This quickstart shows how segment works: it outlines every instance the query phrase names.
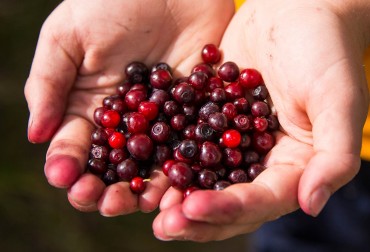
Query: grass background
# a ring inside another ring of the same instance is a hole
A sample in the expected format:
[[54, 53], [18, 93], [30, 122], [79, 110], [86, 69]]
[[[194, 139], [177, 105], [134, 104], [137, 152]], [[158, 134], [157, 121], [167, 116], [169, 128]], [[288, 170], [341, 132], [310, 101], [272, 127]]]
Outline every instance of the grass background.
[[34, 145], [27, 142], [26, 131], [28, 117], [28, 111], [23, 92], [24, 84], [28, 75], [41, 26], [45, 19], [60, 1], [52, 0], [0, 0], [0, 7], [0, 142], [0, 251], [6, 252], [11, 251], [46, 251], [63, 252], [74, 251], [83, 252], [108, 251], [112, 250], [132, 252], [141, 251], [161, 252], [174, 251], [178, 252], [229, 251], [246, 251], [247, 238], [243, 236], [236, 237], [225, 241], [201, 244], [190, 242], [164, 242], [156, 240], [152, 234], [151, 223], [156, 213], [148, 214], [138, 213], [131, 215], [112, 218], [105, 218], [96, 213], [82, 213], [72, 208], [67, 200], [65, 191], [53, 188], [47, 183], [43, 173], [43, 167], [47, 144], [41, 145]]

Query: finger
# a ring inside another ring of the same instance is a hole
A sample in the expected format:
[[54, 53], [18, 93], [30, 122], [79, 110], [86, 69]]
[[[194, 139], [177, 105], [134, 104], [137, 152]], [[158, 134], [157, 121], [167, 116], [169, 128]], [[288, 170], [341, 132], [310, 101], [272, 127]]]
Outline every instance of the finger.
[[[366, 117], [367, 101], [367, 92], [365, 86], [365, 76], [360, 72], [361, 67], [344, 60], [343, 62], [337, 63], [337, 67], [328, 70], [323, 78], [319, 79], [318, 86], [321, 86], [320, 92], [313, 91], [310, 97], [318, 97], [310, 99], [308, 113], [313, 123], [314, 149], [316, 154], [308, 164], [302, 177], [299, 186], [299, 201], [302, 208], [306, 213], [314, 216], [318, 215], [331, 195], [337, 190], [352, 179], [357, 174], [360, 164], [360, 156], [362, 129]], [[335, 83], [337, 90], [335, 93], [330, 89], [331, 85], [324, 85], [324, 83]], [[324, 95], [326, 99], [317, 100]], [[358, 73], [352, 75], [348, 73]], [[341, 100], [337, 97], [343, 97]]]
[[130, 187], [128, 182], [119, 182], [109, 186], [106, 188], [98, 202], [98, 208], [102, 216], [111, 217], [128, 214], [138, 211], [138, 196], [130, 191]]
[[51, 142], [46, 156], [46, 160], [44, 169], [47, 180], [53, 186], [61, 188], [70, 188], [77, 180], [84, 171], [86, 166], [89, 150], [91, 144], [90, 140], [90, 136], [93, 129], [93, 125], [87, 121], [79, 117], [71, 115], [65, 117], [64, 122], [56, 133]]
[[139, 200], [140, 210], [144, 212], [151, 212], [155, 210], [158, 206], [159, 205], [163, 195], [169, 187], [170, 186], [169, 181], [166, 175], [162, 174], [164, 173], [158, 169], [154, 169], [150, 176], [150, 180], [147, 184], [147, 186], [145, 190], [141, 195], [140, 193]]
[[92, 174], [87, 173], [82, 175], [72, 186], [68, 191], [68, 199], [72, 206], [81, 211], [86, 212], [94, 211], [98, 210], [97, 203], [103, 192], [106, 187], [100, 178]]
[[28, 131], [28, 135], [29, 141], [36, 143], [44, 142], [49, 140], [55, 132], [62, 121], [63, 116], [69, 91], [75, 80], [78, 66], [82, 58], [81, 52], [78, 48], [77, 42], [72, 36], [71, 32], [62, 30], [50, 19], [44, 25], [41, 32], [31, 70], [25, 86], [25, 94], [28, 104], [30, 112]]
[[260, 223], [256, 224], [232, 225], [220, 225], [203, 222], [194, 221], [190, 220], [183, 214], [181, 205], [178, 204], [160, 213], [155, 219], [152, 227], [156, 238], [164, 241], [173, 240], [189, 240], [198, 242], [202, 242], [222, 240], [235, 236], [237, 234], [254, 231], [261, 225]]
[[160, 210], [162, 211], [167, 209], [182, 202], [184, 198], [183, 193], [179, 190], [172, 187], [170, 187], [164, 194], [160, 202]]
[[268, 168], [252, 183], [235, 184], [222, 191], [196, 191], [189, 196], [183, 203], [183, 210], [184, 214], [188, 219], [216, 224], [230, 224], [257, 223], [269, 221], [277, 218], [298, 208], [297, 195], [297, 187], [300, 176], [303, 169], [289, 166], [275, 166]]

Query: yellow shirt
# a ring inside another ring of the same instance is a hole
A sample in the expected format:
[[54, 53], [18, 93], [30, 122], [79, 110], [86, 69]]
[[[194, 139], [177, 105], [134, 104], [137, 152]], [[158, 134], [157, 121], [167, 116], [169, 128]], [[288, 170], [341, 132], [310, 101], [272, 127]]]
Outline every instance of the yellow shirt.
[[[370, 161], [370, 113], [368, 113], [367, 119], [365, 123], [365, 125], [363, 129], [363, 134], [362, 145], [361, 156], [362, 158]], [[367, 82], [370, 90], [370, 46], [364, 56], [364, 65], [366, 73]], [[236, 8], [237, 9], [242, 5], [245, 0], [234, 0]]]

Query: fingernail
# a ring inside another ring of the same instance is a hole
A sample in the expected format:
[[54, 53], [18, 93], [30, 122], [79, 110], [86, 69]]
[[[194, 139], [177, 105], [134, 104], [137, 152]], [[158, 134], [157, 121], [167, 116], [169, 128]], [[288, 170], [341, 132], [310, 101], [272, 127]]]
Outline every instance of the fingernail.
[[314, 217], [318, 216], [319, 214], [322, 210], [329, 199], [331, 195], [331, 193], [327, 188], [323, 187], [321, 187], [314, 192], [312, 193], [309, 204], [310, 214]]

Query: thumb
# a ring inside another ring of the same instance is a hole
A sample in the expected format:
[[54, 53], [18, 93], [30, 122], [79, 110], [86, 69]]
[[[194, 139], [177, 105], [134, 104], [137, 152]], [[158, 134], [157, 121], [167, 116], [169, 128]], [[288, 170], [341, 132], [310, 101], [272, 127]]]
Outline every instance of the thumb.
[[314, 92], [310, 97], [319, 97], [309, 99], [307, 111], [312, 123], [313, 143], [315, 154], [308, 163], [300, 180], [298, 192], [299, 203], [303, 211], [313, 216], [317, 216], [333, 193], [348, 182], [356, 175], [359, 170], [360, 164], [360, 156], [362, 132], [362, 128], [366, 117], [368, 105], [368, 93], [366, 87], [366, 80], [361, 65], [352, 63], [347, 61], [343, 61], [336, 67], [330, 70], [321, 78], [317, 84], [320, 94]]
[[48, 141], [58, 128], [62, 120], [66, 105], [69, 91], [75, 80], [79, 63], [82, 57], [78, 51], [77, 45], [70, 32], [61, 30], [51, 16], [45, 23], [41, 31], [32, 66], [24, 91], [30, 112], [28, 131], [28, 137], [30, 142], [38, 143]]

